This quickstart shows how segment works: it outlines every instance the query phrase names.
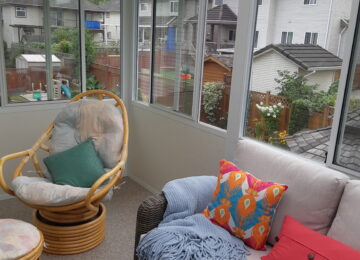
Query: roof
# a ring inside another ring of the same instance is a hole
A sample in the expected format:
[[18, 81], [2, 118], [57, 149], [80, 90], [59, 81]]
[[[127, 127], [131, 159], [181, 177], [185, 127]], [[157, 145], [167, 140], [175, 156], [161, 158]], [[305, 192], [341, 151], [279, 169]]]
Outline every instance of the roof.
[[254, 55], [255, 58], [271, 50], [273, 50], [281, 54], [295, 63], [305, 70], [318, 69], [337, 69], [341, 67], [342, 63], [342, 59], [333, 54], [325, 49], [317, 45], [303, 44], [271, 44], [255, 52]]
[[[299, 154], [307, 158], [323, 162], [325, 161], [327, 152], [329, 148], [329, 144], [331, 129], [331, 127], [326, 127], [321, 129], [301, 131], [291, 136], [286, 137], [287, 144], [291, 151]], [[360, 171], [360, 133], [359, 129], [360, 125], [360, 107], [348, 113], [347, 120], [339, 157], [338, 162], [353, 170]]]
[[[235, 24], [237, 21], [237, 16], [231, 9], [227, 4], [223, 4], [207, 10], [207, 22], [214, 23], [231, 23]], [[198, 15], [197, 15], [188, 19], [189, 22], [197, 22], [198, 20]]]
[[107, 12], [120, 12], [120, 0], [109, 0], [103, 3], [99, 6], [100, 8]]
[[[26, 6], [35, 6], [42, 7], [43, 5], [43, 0], [30, 0], [32, 1], [26, 0], [0, 0], [0, 5], [5, 5]], [[51, 7], [57, 8], [68, 9], [77, 10], [79, 9], [78, 5], [78, 1], [52, 1], [51, 3]], [[87, 0], [81, 0], [84, 5], [84, 10], [89, 11], [99, 12], [103, 12], [104, 10], [99, 6]]]
[[204, 59], [204, 63], [205, 62], [211, 61], [214, 62], [218, 64], [226, 69], [231, 70], [233, 63], [233, 55], [209, 55]]
[[[26, 60], [28, 62], [37, 63], [35, 62], [44, 63], [46, 62], [45, 55], [39, 54], [21, 54], [20, 56]], [[61, 60], [57, 57], [54, 55], [52, 55], [52, 62], [61, 62]]]

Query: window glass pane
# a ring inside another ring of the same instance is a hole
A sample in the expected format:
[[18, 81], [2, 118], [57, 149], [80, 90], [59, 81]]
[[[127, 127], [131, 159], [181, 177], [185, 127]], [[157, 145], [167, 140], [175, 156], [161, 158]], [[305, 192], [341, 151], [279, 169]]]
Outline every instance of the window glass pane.
[[[332, 5], [327, 1], [322, 1], [311, 8], [303, 7], [303, 3], [314, 3], [314, 1], [297, 2], [287, 1], [264, 1], [262, 6], [258, 10], [256, 29], [262, 33], [257, 41], [257, 48], [253, 54], [252, 71], [247, 104], [247, 117], [245, 131], [246, 136], [280, 147], [308, 158], [323, 162], [325, 161], [331, 129], [343, 55], [345, 49], [349, 47], [342, 36], [334, 32], [339, 29], [339, 24], [346, 32], [350, 15], [352, 0], [347, 0], [346, 3]], [[321, 28], [321, 32], [317, 34], [308, 30], [314, 28]], [[328, 25], [330, 8], [332, 8], [331, 20], [335, 22]], [[308, 41], [317, 45], [305, 45]], [[347, 20], [342, 22], [345, 16]]]
[[316, 45], [317, 44], [318, 34], [319, 33], [313, 33], [312, 38], [312, 44]]
[[51, 26], [51, 51], [54, 59], [56, 58], [61, 61], [58, 63], [53, 63], [52, 70], [52, 85], [55, 100], [62, 99], [69, 99], [81, 92], [81, 80], [80, 73], [81, 69], [80, 56], [80, 43], [79, 39], [80, 35], [79, 20], [79, 8], [77, 0], [72, 0], [65, 3], [61, 1], [50, 1], [51, 14], [50, 18]]
[[86, 32], [85, 37], [86, 59], [86, 71], [87, 75], [86, 86], [86, 90], [101, 89], [111, 91], [118, 95], [120, 94], [120, 0], [104, 0], [100, 1], [96, 0], [92, 0], [91, 3], [85, 4], [85, 22]]
[[182, 0], [178, 2], [178, 12], [175, 16], [174, 13], [169, 13], [169, 9], [164, 7], [169, 6], [169, 1], [158, 1], [156, 5], [155, 36], [153, 59], [154, 59], [153, 75], [152, 102], [191, 116], [194, 84], [195, 59], [196, 49], [196, 37], [197, 27], [193, 20], [197, 21], [198, 1], [192, 0]]
[[[137, 76], [138, 80], [137, 85], [137, 100], [144, 102], [150, 102], [150, 95], [151, 79], [150, 75], [151, 71], [151, 63], [152, 55], [151, 57], [152, 41], [152, 0], [140, 0], [139, 3], [138, 28], [138, 35]], [[141, 9], [144, 4], [148, 5], [149, 12], [142, 12]]]
[[[206, 31], [206, 38], [203, 69], [202, 85], [201, 106], [200, 121], [225, 129], [227, 126], [227, 122], [229, 103], [229, 98], [231, 85], [232, 71], [234, 52], [236, 25], [237, 21], [238, 5], [239, 1], [235, 0], [221, 1], [212, 5], [209, 3], [207, 12]], [[226, 37], [231, 34], [232, 37]], [[255, 37], [262, 37], [258, 35]]]
[[304, 43], [306, 44], [310, 44], [311, 37], [311, 33], [310, 32], [306, 32], [305, 34], [305, 38]]
[[[27, 102], [41, 100], [47, 100], [46, 87], [46, 68], [45, 45], [43, 17], [43, 6], [42, 1], [34, 1], [28, 0], [28, 8], [17, 7], [13, 4], [6, 5], [2, 5], [1, 9], [3, 20], [2, 28], [1, 28], [4, 39], [4, 54], [5, 58], [6, 90], [9, 103]], [[53, 66], [60, 66], [61, 60], [55, 56], [53, 58]], [[31, 17], [31, 21], [27, 20]], [[26, 16], [29, 18], [24, 18]]]
[[[346, 93], [346, 98], [341, 117], [340, 135], [338, 136], [335, 163], [342, 166], [356, 171], [360, 171], [360, 44], [360, 35], [358, 31], [355, 38], [356, 46], [352, 56], [353, 58], [350, 71]], [[359, 22], [357, 28], [359, 31]]]

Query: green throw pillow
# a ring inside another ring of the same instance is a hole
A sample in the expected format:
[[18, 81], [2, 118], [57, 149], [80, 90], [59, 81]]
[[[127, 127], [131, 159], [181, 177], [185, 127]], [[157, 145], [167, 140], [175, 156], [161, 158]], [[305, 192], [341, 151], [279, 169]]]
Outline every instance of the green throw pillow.
[[91, 187], [94, 182], [105, 173], [105, 171], [102, 162], [99, 158], [96, 151], [92, 140], [90, 139], [70, 149], [50, 156], [45, 158], [44, 161], [55, 184], [68, 185], [87, 188]]

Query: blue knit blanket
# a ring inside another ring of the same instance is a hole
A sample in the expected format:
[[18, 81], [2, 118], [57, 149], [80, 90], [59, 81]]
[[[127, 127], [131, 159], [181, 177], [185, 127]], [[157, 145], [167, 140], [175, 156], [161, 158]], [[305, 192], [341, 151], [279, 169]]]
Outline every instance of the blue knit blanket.
[[199, 213], [203, 211], [210, 201], [212, 193], [216, 185], [216, 177], [210, 176], [201, 176], [179, 179], [167, 183], [162, 190], [168, 202], [164, 217], [158, 228], [153, 229], [142, 238], [137, 249], [137, 254], [140, 260], [177, 259], [193, 260], [204, 259], [219, 259], [244, 260], [249, 253], [241, 240], [233, 236], [224, 229], [216, 225], [212, 224], [209, 220]]

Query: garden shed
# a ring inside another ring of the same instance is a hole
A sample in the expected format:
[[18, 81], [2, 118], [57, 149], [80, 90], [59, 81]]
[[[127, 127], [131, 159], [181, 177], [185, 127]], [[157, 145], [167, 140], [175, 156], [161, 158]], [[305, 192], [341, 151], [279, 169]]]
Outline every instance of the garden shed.
[[[19, 69], [25, 69], [39, 67], [45, 67], [46, 65], [46, 58], [44, 54], [22, 54], [17, 57], [16, 58], [16, 68]], [[56, 67], [60, 68], [61, 66], [61, 60], [57, 57], [58, 56], [52, 55], [52, 64], [53, 68], [57, 68]]]
[[209, 55], [211, 56], [207, 56], [204, 60], [204, 67], [203, 82], [219, 82], [217, 81], [223, 82], [224, 80], [224, 75], [231, 75], [232, 69], [233, 55]]

